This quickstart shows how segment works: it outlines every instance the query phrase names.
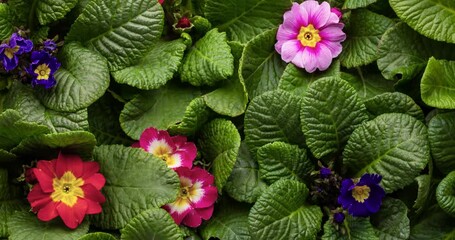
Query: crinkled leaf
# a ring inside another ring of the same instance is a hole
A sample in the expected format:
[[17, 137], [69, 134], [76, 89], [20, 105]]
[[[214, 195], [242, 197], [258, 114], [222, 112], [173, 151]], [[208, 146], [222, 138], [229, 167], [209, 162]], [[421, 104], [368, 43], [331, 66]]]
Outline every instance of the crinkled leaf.
[[121, 231], [122, 234], [121, 237], [122, 240], [176, 240], [183, 239], [182, 234], [178, 226], [171, 217], [165, 210], [160, 208], [146, 210], [129, 221], [126, 225]]
[[240, 79], [236, 78], [232, 78], [225, 81], [223, 86], [203, 96], [204, 99], [207, 106], [217, 113], [228, 116], [233, 117], [239, 116], [245, 112], [246, 106], [248, 102], [248, 95], [246, 91], [245, 84]]
[[12, 17], [11, 11], [10, 10], [9, 5], [2, 3], [0, 3], [0, 42], [10, 37], [13, 32]]
[[57, 20], [64, 18], [67, 13], [77, 4], [78, 0], [37, 0], [36, 10], [36, 14], [39, 21], [41, 25], [46, 25]]
[[374, 229], [369, 220], [369, 218], [361, 218], [363, 217], [355, 218], [347, 214], [343, 227], [347, 227], [349, 232], [344, 234], [337, 230], [331, 221], [327, 221], [324, 225], [324, 235], [322, 236], [322, 240], [380, 240], [375, 234]]
[[371, 221], [375, 229], [375, 233], [379, 236], [380, 239], [385, 239], [396, 240], [403, 239], [405, 240], [409, 238], [410, 232], [410, 221], [407, 216], [408, 210], [406, 205], [401, 201], [397, 199], [389, 198], [383, 199], [383, 201], [379, 212], [371, 216]]
[[23, 203], [22, 199], [22, 189], [12, 185], [8, 176], [8, 169], [0, 169], [0, 238], [6, 238], [9, 236], [7, 222], [9, 218], [13, 215], [15, 211], [19, 211], [22, 210], [26, 211], [28, 207]]
[[436, 166], [442, 172], [447, 174], [455, 169], [455, 112], [444, 113], [438, 114], [431, 119], [428, 125], [428, 131], [431, 150], [432, 155]]
[[191, 101], [200, 94], [199, 91], [193, 88], [184, 87], [180, 87], [176, 85], [168, 85], [165, 87], [155, 90], [144, 92], [139, 95], [126, 104], [120, 115], [120, 123], [122, 128], [128, 136], [134, 139], [139, 139], [140, 135], [146, 128], [153, 127], [160, 129], [166, 129], [174, 125], [182, 120], [185, 114], [186, 108]]
[[420, 214], [424, 209], [428, 201], [430, 196], [431, 184], [431, 176], [426, 174], [416, 177], [415, 180], [418, 185], [417, 197], [413, 206], [416, 210], [416, 213]]
[[248, 227], [248, 219], [249, 209], [245, 207], [239, 206], [237, 202], [236, 204], [229, 204], [220, 205], [220, 211], [216, 212], [208, 222], [208, 223], [201, 228], [201, 234], [204, 240], [208, 240], [214, 238], [226, 240], [250, 240], [251, 238]]
[[455, 61], [436, 60], [435, 58], [431, 57], [428, 62], [428, 64], [423, 75], [421, 83], [421, 96], [423, 101], [428, 105], [433, 107], [455, 109]]
[[353, 9], [365, 7], [369, 5], [378, 1], [379, 0], [346, 0], [343, 6], [344, 9]]
[[250, 103], [245, 114], [245, 141], [252, 153], [255, 154], [258, 148], [268, 143], [280, 141], [303, 146], [305, 142], [303, 134], [299, 129], [301, 129], [300, 118], [301, 99], [300, 98], [282, 90], [273, 91], [267, 92], [253, 99]]
[[204, 126], [201, 130], [199, 144], [202, 156], [213, 164], [213, 174], [215, 177], [215, 182], [216, 186], [220, 192], [231, 174], [234, 167], [241, 143], [241, 137], [235, 125], [230, 121], [223, 119], [215, 119]]
[[307, 187], [303, 183], [291, 180], [279, 180], [266, 189], [251, 209], [249, 216], [249, 227], [252, 239], [276, 239], [277, 235], [282, 239], [315, 239], [321, 227], [322, 217], [321, 209], [317, 206], [311, 205], [307, 205], [305, 202], [309, 192]]
[[45, 106], [51, 109], [59, 111], [75, 111], [89, 106], [103, 95], [109, 85], [110, 78], [108, 69], [106, 59], [76, 43], [69, 43], [64, 46], [59, 54], [59, 59], [62, 64], [59, 70], [55, 73], [55, 77], [57, 84], [51, 89], [39, 89], [38, 95]]
[[455, 228], [455, 218], [451, 217], [439, 208], [432, 208], [427, 211], [422, 215], [426, 216], [418, 223], [411, 228], [410, 240], [431, 240], [440, 239], [449, 240], [454, 239], [450, 237], [450, 234], [453, 238], [453, 232]]
[[224, 31], [227, 33], [229, 40], [246, 43], [256, 36], [269, 29], [275, 28], [278, 24], [282, 22], [284, 11], [291, 7], [291, 2], [287, 0], [276, 0], [272, 1], [264, 0], [248, 0], [250, 1], [238, 0], [227, 1], [221, 0], [213, 0], [205, 2], [205, 15], [212, 24], [220, 29], [220, 31]]
[[126, 84], [140, 89], [147, 90], [156, 89], [166, 84], [170, 80], [171, 80], [180, 65], [186, 46], [181, 39], [167, 42], [161, 41], [157, 42], [145, 56], [141, 58], [138, 62], [131, 66], [112, 73], [115, 80], [119, 83]]
[[343, 148], [352, 132], [355, 128], [368, 119], [365, 107], [357, 95], [355, 90], [346, 82], [340, 79], [321, 79], [311, 84], [308, 89], [306, 94], [303, 99], [301, 111], [302, 130], [305, 135], [307, 145], [315, 157], [319, 158], [340, 152]]
[[17, 159], [16, 155], [13, 154], [3, 149], [0, 149], [0, 163], [8, 163], [12, 162]]
[[364, 102], [365, 105], [369, 113], [376, 117], [384, 113], [404, 113], [414, 117], [423, 122], [424, 120], [424, 115], [422, 110], [414, 101], [411, 97], [405, 94], [398, 92], [391, 93], [384, 93], [376, 96]]
[[440, 182], [437, 188], [436, 193], [436, 198], [440, 207], [446, 212], [453, 216], [455, 216], [455, 171], [452, 171]]
[[362, 66], [371, 63], [379, 58], [377, 51], [379, 42], [382, 36], [386, 31], [388, 29], [394, 25], [394, 22], [390, 19], [382, 15], [377, 14], [364, 9], [356, 10], [352, 12], [349, 20], [349, 24], [346, 30], [345, 29], [347, 38], [343, 45], [343, 50], [339, 57], [342, 65], [349, 68]]
[[426, 126], [421, 122], [411, 116], [399, 113], [388, 113], [379, 116], [372, 121], [366, 122], [359, 127], [353, 132], [343, 153], [343, 164], [348, 168], [349, 172], [359, 177], [366, 172], [371, 173], [376, 173], [382, 175], [382, 179], [381, 184], [384, 188], [386, 192], [391, 192], [404, 187], [411, 183], [418, 174], [424, 169], [430, 158], [430, 153]]
[[13, 19], [15, 24], [19, 25], [20, 24], [24, 24], [27, 22], [31, 7], [32, 3], [33, 0], [8, 0], [8, 4], [13, 15]]
[[349, 83], [353, 87], [356, 89], [358, 96], [365, 100], [386, 92], [394, 92], [394, 86], [395, 82], [387, 80], [380, 74], [369, 74], [359, 71], [359, 75], [355, 75], [347, 73], [341, 72], [341, 78]]
[[443, 41], [451, 43], [455, 43], [455, 2], [452, 0], [389, 0], [390, 5], [399, 17], [416, 31], [425, 36], [439, 41]]
[[206, 105], [205, 100], [201, 97], [197, 97], [192, 100], [189, 104], [186, 109], [183, 117], [181, 121], [170, 127], [169, 130], [172, 135], [182, 135], [191, 136], [195, 135], [198, 130], [209, 120], [212, 113]]
[[306, 149], [301, 149], [297, 146], [281, 142], [275, 142], [264, 145], [257, 150], [257, 159], [259, 166], [259, 171], [261, 178], [271, 184], [281, 179], [287, 179], [299, 181], [303, 181], [304, 177], [309, 176], [314, 169], [314, 167], [310, 159], [308, 159]]
[[89, 233], [84, 235], [77, 240], [115, 240], [118, 238], [116, 238], [112, 235], [108, 233], [102, 232], [96, 232], [92, 233]]
[[93, 224], [104, 229], [116, 229], [124, 227], [131, 219], [144, 210], [154, 207], [160, 207], [166, 203], [174, 201], [177, 195], [180, 184], [179, 178], [173, 170], [167, 167], [164, 161], [138, 148], [125, 147], [120, 145], [104, 145], [94, 149], [94, 160], [100, 164], [100, 171], [106, 179], [106, 183], [102, 191], [106, 198], [106, 202], [103, 205], [103, 210], [101, 214], [93, 216]]
[[187, 82], [195, 86], [208, 85], [213, 86], [217, 82], [233, 75], [234, 69], [234, 59], [230, 47], [227, 43], [225, 32], [218, 32], [218, 29], [213, 29], [207, 33], [204, 37], [197, 41], [195, 45], [191, 48], [184, 58], [182, 68], [180, 73], [182, 81]]
[[65, 41], [78, 41], [83, 43], [87, 47], [98, 52], [108, 60], [109, 70], [115, 71], [132, 65], [147, 53], [156, 41], [161, 35], [163, 28], [163, 20], [164, 16], [162, 8], [158, 1], [143, 1], [129, 0], [115, 1], [93, 0], [88, 3], [81, 14], [72, 26]]
[[247, 43], [245, 47], [240, 61], [239, 72], [239, 76], [245, 83], [249, 98], [251, 99], [265, 92], [277, 89], [279, 81], [287, 63], [282, 61], [280, 56], [275, 50], [274, 45], [276, 42], [276, 29], [271, 29], [257, 36]]

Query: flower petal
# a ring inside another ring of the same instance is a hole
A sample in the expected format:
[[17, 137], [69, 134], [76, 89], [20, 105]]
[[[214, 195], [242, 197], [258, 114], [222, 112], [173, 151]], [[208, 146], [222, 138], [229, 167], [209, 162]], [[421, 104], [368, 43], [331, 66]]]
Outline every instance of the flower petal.
[[37, 217], [42, 221], [49, 221], [53, 219], [58, 216], [58, 211], [57, 213], [56, 207], [58, 203], [52, 201], [50, 202], [38, 211]]
[[102, 212], [102, 208], [100, 204], [100, 203], [93, 201], [89, 199], [85, 199], [88, 205], [87, 211], [86, 214], [97, 214]]
[[211, 206], [206, 208], [204, 208], [196, 209], [196, 210], [202, 218], [202, 219], [206, 220], [210, 219], [213, 213], [214, 209], [214, 205]]
[[87, 202], [83, 199], [78, 199], [77, 203], [72, 207], [70, 207], [63, 203], [58, 204], [57, 209], [58, 213], [67, 227], [73, 229], [77, 228], [78, 225], [81, 224], [84, 219], [88, 206]]
[[292, 63], [299, 68], [305, 68], [305, 65], [306, 61], [304, 57], [303, 56], [303, 47], [302, 49], [298, 51], [294, 58], [292, 59]]
[[91, 161], [92, 162], [83, 162], [83, 173], [81, 177], [84, 179], [86, 179], [90, 177], [96, 173], [99, 172], [100, 168], [99, 163]]
[[370, 215], [370, 213], [367, 208], [365, 204], [355, 201], [349, 208], [348, 210], [349, 214], [350, 214], [355, 217], [366, 217]]
[[319, 4], [317, 1], [311, 0], [306, 0], [308, 1], [304, 1], [300, 4], [301, 12], [301, 13], [305, 11], [307, 13], [307, 17], [306, 17], [308, 22], [307, 23], [305, 26], [309, 25], [307, 24], [311, 24], [315, 25], [314, 21], [314, 17], [313, 17], [315, 14], [319, 9]]
[[205, 208], [209, 207], [215, 203], [218, 197], [218, 193], [217, 188], [212, 186], [208, 186], [203, 188], [204, 193], [202, 197], [197, 202], [193, 201], [193, 206], [196, 208]]
[[153, 154], [158, 147], [167, 148], [168, 148], [169, 153], [172, 153], [175, 149], [175, 147], [169, 134], [167, 131], [159, 130], [158, 130], [154, 128], [148, 128], [141, 134], [140, 139], [140, 146], [145, 150]]
[[377, 174], [364, 174], [360, 179], [358, 184], [356, 185], [366, 185], [370, 186], [379, 184], [382, 179], [382, 176]]
[[319, 34], [322, 40], [327, 40], [335, 42], [341, 42], [345, 40], [346, 39], [346, 35], [342, 30], [342, 29], [344, 26], [344, 24], [340, 23], [336, 24], [329, 25], [329, 26], [324, 28], [319, 31]]
[[324, 71], [325, 70], [331, 65], [332, 59], [333, 58], [330, 50], [325, 45], [321, 44], [317, 44], [317, 45], [314, 49], [315, 54], [317, 57], [317, 67], [320, 71]]
[[197, 211], [190, 211], [183, 220], [182, 223], [187, 226], [190, 227], [194, 227], [192, 228], [198, 227], [200, 226], [202, 222], [202, 218], [201, 217]]
[[179, 135], [175, 136], [172, 136], [171, 139], [174, 144], [177, 147], [175, 148], [179, 148], [179, 147], [184, 145], [187, 141], [187, 138], [184, 136]]
[[53, 178], [52, 178], [46, 174], [43, 170], [38, 168], [34, 168], [33, 171], [38, 181], [38, 183], [41, 187], [42, 191], [46, 193], [50, 193], [54, 192], [53, 183]]
[[[312, 11], [312, 15], [309, 16], [310, 22], [310, 23], [314, 23], [313, 24], [316, 29], [318, 29], [326, 25], [332, 14], [330, 7], [330, 5], [326, 2], [322, 2], [317, 9], [313, 9], [316, 11]], [[339, 19], [338, 17], [335, 19]]]
[[296, 39], [297, 40], [290, 40], [283, 43], [281, 50], [281, 56], [283, 61], [288, 62], [292, 61], [296, 55], [303, 47], [300, 41]]
[[50, 160], [52, 161], [44, 160], [39, 160], [37, 163], [37, 168], [40, 169], [51, 178], [53, 178], [57, 176], [56, 169], [56, 160]]
[[40, 185], [38, 184], [36, 184], [32, 189], [27, 196], [27, 200], [28, 200], [31, 206], [35, 212], [37, 211], [52, 201], [50, 194], [47, 194], [43, 192]]
[[56, 162], [56, 171], [58, 178], [62, 177], [65, 172], [69, 171], [73, 173], [76, 178], [82, 177], [81, 176], [83, 172], [83, 162], [80, 156], [76, 155], [64, 154], [60, 152], [58, 158]]
[[170, 204], [166, 204], [163, 208], [170, 213], [171, 217], [173, 218], [177, 225], [180, 225], [182, 221], [187, 215], [187, 214], [193, 210], [194, 209], [190, 207], [192, 206], [189, 206], [182, 212], [175, 211], [174, 207]]
[[139, 141], [134, 143], [130, 146], [133, 148], [141, 148], [140, 143]]
[[96, 189], [93, 185], [89, 184], [86, 184], [81, 187], [84, 193], [84, 198], [89, 199], [96, 202], [103, 203], [104, 203], [106, 199], [105, 199], [104, 195], [99, 191], [101, 190]]
[[300, 5], [297, 3], [293, 3], [293, 5], [290, 11], [285, 12], [283, 16], [283, 27], [285, 30], [293, 32], [297, 34], [302, 26], [303, 21], [302, 16], [300, 12]]
[[103, 175], [99, 173], [95, 173], [90, 177], [86, 179], [84, 179], [84, 183], [93, 185], [96, 189], [100, 190], [105, 184], [106, 180], [104, 176]]
[[328, 48], [331, 52], [333, 58], [338, 57], [342, 50], [342, 46], [340, 42], [334, 42], [326, 40], [323, 40], [317, 44], [321, 44]]
[[[305, 70], [310, 73], [314, 72], [317, 68], [317, 64], [318, 60], [316, 55], [313, 49], [309, 47], [305, 47], [303, 51], [302, 57], [305, 65], [304, 66]], [[294, 61], [293, 63], [295, 64]]]
[[197, 181], [202, 182], [202, 186], [208, 186], [214, 184], [214, 176], [212, 175], [207, 171], [199, 167], [195, 167], [192, 169], [187, 174], [187, 176], [194, 181], [193, 182], [193, 183]]

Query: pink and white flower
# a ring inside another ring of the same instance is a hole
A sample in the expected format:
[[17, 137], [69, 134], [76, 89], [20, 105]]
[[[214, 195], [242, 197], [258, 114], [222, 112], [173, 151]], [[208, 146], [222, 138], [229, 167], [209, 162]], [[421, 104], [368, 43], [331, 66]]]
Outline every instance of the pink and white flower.
[[284, 13], [284, 21], [279, 27], [277, 34], [277, 42], [275, 46], [276, 51], [281, 54], [282, 59], [286, 62], [291, 62], [300, 68], [304, 68], [307, 72], [311, 73], [318, 69], [322, 71], [326, 70], [330, 65], [333, 58], [337, 57], [342, 51], [342, 47], [341, 43], [346, 39], [346, 35], [342, 30], [344, 24], [340, 22], [341, 12], [337, 9], [333, 8], [326, 2], [319, 3], [313, 0], [307, 0], [300, 4], [294, 2], [291, 10]]
[[203, 169], [198, 167], [192, 168], [194, 169], [182, 168], [174, 169], [180, 177], [180, 191], [177, 200], [162, 207], [167, 210], [178, 225], [183, 224], [190, 227], [197, 227], [201, 225], [202, 219], [207, 220], [212, 216], [214, 208], [214, 204], [218, 196], [217, 188], [213, 186], [214, 182], [214, 178], [210, 173]]
[[183, 167], [192, 168], [193, 161], [196, 157], [197, 153], [197, 149], [194, 143], [190, 142], [187, 142], [187, 138], [184, 136], [175, 136], [171, 137], [167, 131], [162, 130], [158, 130], [154, 128], [148, 128], [142, 133], [140, 137], [139, 144], [133, 144], [133, 147], [139, 147], [152, 154], [164, 160], [169, 168], [174, 168]]

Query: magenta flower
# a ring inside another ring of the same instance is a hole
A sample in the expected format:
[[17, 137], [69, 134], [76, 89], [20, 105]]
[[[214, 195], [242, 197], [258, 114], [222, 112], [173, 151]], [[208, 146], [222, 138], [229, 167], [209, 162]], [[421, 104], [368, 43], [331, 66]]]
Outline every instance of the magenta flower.
[[180, 190], [177, 199], [173, 202], [162, 207], [167, 210], [178, 225], [183, 224], [190, 227], [197, 227], [201, 225], [202, 219], [207, 220], [213, 215], [214, 205], [218, 197], [217, 187], [213, 186], [214, 182], [214, 178], [210, 173], [203, 169], [198, 167], [192, 169], [184, 168], [179, 168], [175, 169], [180, 179]]
[[197, 154], [197, 149], [194, 143], [190, 142], [187, 142], [187, 138], [184, 136], [175, 136], [171, 137], [167, 131], [162, 130], [158, 130], [154, 128], [148, 128], [141, 134], [139, 144], [133, 144], [133, 147], [139, 147], [152, 154], [164, 160], [167, 164], [169, 168], [174, 168], [183, 167], [192, 168], [192, 164]]
[[277, 34], [278, 41], [275, 45], [276, 51], [281, 54], [282, 59], [286, 62], [291, 62], [300, 68], [304, 68], [308, 72], [312, 73], [317, 69], [324, 71], [330, 66], [332, 59], [338, 56], [342, 50], [341, 42], [346, 39], [346, 35], [342, 30], [344, 24], [340, 23], [341, 12], [336, 9], [331, 9], [330, 5], [326, 2], [320, 4], [316, 1], [312, 0], [307, 0], [300, 4], [294, 2], [291, 10], [284, 13], [284, 22], [279, 27]]

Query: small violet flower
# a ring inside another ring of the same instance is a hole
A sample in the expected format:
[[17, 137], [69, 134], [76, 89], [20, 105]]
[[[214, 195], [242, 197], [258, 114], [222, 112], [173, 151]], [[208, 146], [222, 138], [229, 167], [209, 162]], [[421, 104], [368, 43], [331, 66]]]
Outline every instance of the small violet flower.
[[383, 199], [385, 195], [385, 191], [379, 184], [382, 179], [382, 176], [375, 174], [365, 174], [359, 179], [344, 179], [341, 184], [340, 194], [338, 198], [338, 203], [341, 204], [344, 209], [348, 210], [349, 214], [355, 217], [366, 217], [379, 211]]
[[16, 68], [19, 62], [18, 56], [31, 51], [33, 47], [33, 44], [31, 40], [25, 39], [16, 33], [13, 33], [8, 42], [0, 44], [0, 58], [4, 68], [6, 71], [10, 71]]
[[39, 85], [43, 86], [46, 90], [52, 87], [57, 83], [54, 77], [54, 73], [59, 69], [61, 65], [56, 58], [51, 55], [45, 51], [33, 51], [31, 57], [31, 64], [27, 70], [28, 74], [32, 76], [32, 87]]
[[43, 49], [48, 52], [51, 53], [56, 50], [57, 46], [57, 45], [53, 40], [49, 39], [43, 42]]
[[214, 177], [204, 169], [197, 167], [191, 169], [182, 167], [175, 169], [180, 179], [180, 190], [176, 201], [170, 204], [166, 204], [163, 208], [167, 210], [178, 225], [183, 224], [189, 227], [197, 227], [201, 225], [202, 219], [207, 220], [213, 215], [214, 205], [218, 197], [217, 187], [213, 186], [214, 182]]
[[163, 4], [165, 0], [158, 0], [159, 4], [163, 5], [161, 4]]
[[193, 161], [196, 157], [197, 153], [197, 149], [194, 143], [190, 142], [187, 142], [187, 138], [184, 136], [175, 136], [171, 137], [167, 131], [162, 130], [158, 130], [154, 128], [148, 128], [141, 134], [140, 138], [139, 145], [133, 143], [133, 147], [139, 147], [152, 154], [164, 160], [169, 168], [174, 168], [183, 167], [192, 168]]
[[339, 213], [335, 213], [333, 216], [334, 222], [338, 223], [339, 224], [343, 222], [345, 218], [345, 215], [341, 212], [337, 212]]
[[324, 71], [330, 66], [332, 59], [338, 56], [342, 50], [341, 42], [346, 39], [346, 35], [342, 30], [344, 24], [340, 22], [341, 12], [337, 9], [331, 9], [330, 5], [326, 2], [319, 3], [313, 0], [307, 0], [300, 4], [294, 2], [290, 11], [285, 13], [283, 24], [280, 25], [277, 34], [277, 42], [275, 46], [276, 51], [281, 54], [282, 59], [286, 62], [291, 62], [300, 68], [304, 68], [307, 72], [311, 73], [317, 70]]
[[105, 183], [105, 179], [103, 175], [99, 173], [99, 164], [95, 162], [83, 162], [79, 156], [75, 155], [67, 155], [60, 153], [57, 159], [48, 161], [44, 160], [37, 161], [37, 167], [33, 168], [33, 172], [38, 182], [33, 187], [27, 198], [34, 212], [37, 212], [38, 219], [45, 221], [50, 221], [59, 215], [67, 227], [74, 229], [82, 223], [86, 214], [96, 214], [102, 212], [101, 203], [105, 202], [105, 198], [100, 191]]
[[331, 169], [330, 168], [322, 167], [321, 166], [320, 173], [320, 177], [323, 178], [328, 178], [332, 173]]

